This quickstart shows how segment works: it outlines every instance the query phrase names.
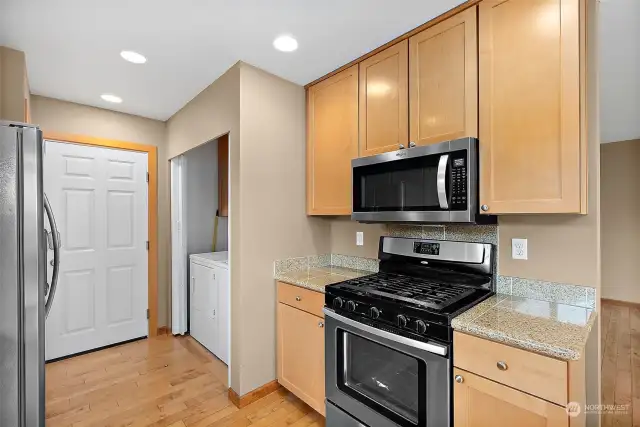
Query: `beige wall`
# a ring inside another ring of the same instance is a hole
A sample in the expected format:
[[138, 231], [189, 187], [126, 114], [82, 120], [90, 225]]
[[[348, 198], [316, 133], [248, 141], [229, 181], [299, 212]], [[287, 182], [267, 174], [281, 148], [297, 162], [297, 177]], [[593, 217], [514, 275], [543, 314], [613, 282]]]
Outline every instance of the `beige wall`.
[[26, 68], [25, 55], [23, 52], [0, 46], [0, 119], [4, 120], [24, 122], [25, 118], [25, 96]]
[[169, 215], [168, 178], [166, 165], [165, 126], [163, 122], [111, 111], [39, 96], [32, 96], [31, 105], [33, 123], [37, 124], [45, 131], [52, 131], [112, 139], [158, 146], [158, 238], [159, 242], [158, 261], [158, 326], [166, 326], [168, 322], [168, 300], [170, 291], [168, 278], [169, 246]]
[[273, 262], [278, 259], [329, 252], [330, 225], [322, 219], [307, 217], [305, 211], [305, 96], [303, 88], [243, 63], [237, 63], [171, 118], [167, 124], [168, 158], [173, 157], [222, 134], [230, 132], [230, 246], [232, 339], [231, 358], [231, 387], [241, 395], [275, 379], [275, 330], [276, 292], [273, 280]]
[[[325, 219], [330, 223], [331, 231], [330, 233], [331, 243], [330, 253], [356, 256], [377, 259], [378, 255], [379, 240], [381, 236], [387, 235], [387, 226], [383, 224], [362, 224], [352, 220], [346, 216], [333, 219]], [[364, 242], [363, 246], [356, 246], [356, 232], [363, 232]]]
[[640, 167], [640, 140], [603, 144], [601, 148], [602, 224], [602, 297], [612, 299], [640, 303]]
[[[276, 312], [276, 290], [273, 279], [273, 264], [275, 260], [303, 255], [311, 255], [329, 252], [329, 226], [323, 219], [306, 216], [305, 163], [305, 93], [304, 88], [243, 63], [241, 70], [240, 124], [241, 128], [240, 199], [240, 239], [232, 234], [232, 245], [240, 245], [240, 256], [243, 262], [239, 295], [234, 298], [233, 310], [241, 305], [242, 315], [240, 326], [241, 357], [240, 395], [248, 392], [276, 378], [275, 316]], [[232, 278], [234, 287], [239, 284]]]

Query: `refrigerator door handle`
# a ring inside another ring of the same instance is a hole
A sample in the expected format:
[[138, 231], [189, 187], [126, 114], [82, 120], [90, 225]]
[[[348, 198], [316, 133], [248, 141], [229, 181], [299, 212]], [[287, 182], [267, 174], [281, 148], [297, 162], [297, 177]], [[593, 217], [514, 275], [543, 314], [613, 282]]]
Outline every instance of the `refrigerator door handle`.
[[60, 246], [61, 248], [60, 234], [58, 231], [54, 215], [47, 197], [45, 193], [44, 198], [44, 206], [51, 230], [51, 240], [54, 258], [53, 259], [53, 269], [51, 285], [48, 290], [49, 295], [45, 305], [45, 319], [47, 318], [50, 312], [57, 287], [60, 259]]

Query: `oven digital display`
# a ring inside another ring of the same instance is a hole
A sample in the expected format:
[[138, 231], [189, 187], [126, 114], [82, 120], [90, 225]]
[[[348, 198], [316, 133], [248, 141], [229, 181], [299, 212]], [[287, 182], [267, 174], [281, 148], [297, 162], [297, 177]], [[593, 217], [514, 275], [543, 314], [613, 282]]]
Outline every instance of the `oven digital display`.
[[463, 158], [453, 159], [453, 166], [456, 167], [464, 167], [465, 165], [465, 159]]
[[420, 254], [431, 255], [439, 255], [440, 245], [439, 243], [414, 242], [414, 253]]

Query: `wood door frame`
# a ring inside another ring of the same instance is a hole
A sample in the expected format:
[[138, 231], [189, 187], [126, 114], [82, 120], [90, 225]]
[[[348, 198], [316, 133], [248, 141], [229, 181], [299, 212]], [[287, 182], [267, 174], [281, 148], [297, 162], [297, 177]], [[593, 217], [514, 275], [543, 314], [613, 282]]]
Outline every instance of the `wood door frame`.
[[148, 325], [148, 336], [153, 337], [159, 335], [158, 320], [158, 215], [158, 186], [157, 177], [158, 173], [157, 150], [156, 146], [116, 140], [73, 134], [54, 132], [43, 130], [43, 139], [59, 142], [85, 145], [148, 153], [148, 171], [149, 175], [148, 186], [148, 237], [149, 241], [148, 258], [148, 308], [149, 312]]

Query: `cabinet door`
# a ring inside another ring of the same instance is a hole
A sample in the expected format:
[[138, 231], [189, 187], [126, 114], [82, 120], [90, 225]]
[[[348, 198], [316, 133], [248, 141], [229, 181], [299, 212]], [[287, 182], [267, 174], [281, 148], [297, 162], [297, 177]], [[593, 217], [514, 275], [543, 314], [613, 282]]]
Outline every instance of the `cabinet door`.
[[378, 154], [399, 149], [399, 145], [408, 146], [408, 41], [405, 40], [361, 62], [359, 66], [359, 157]]
[[350, 215], [352, 211], [351, 188], [351, 160], [358, 156], [358, 66], [356, 65], [309, 88], [307, 94], [307, 215]]
[[324, 415], [325, 411], [325, 398], [324, 343], [324, 319], [315, 316], [282, 303], [278, 303], [277, 336], [277, 368], [278, 380], [281, 384], [314, 409]]
[[481, 176], [480, 197], [481, 205], [488, 205], [487, 213], [577, 213], [581, 211], [580, 61], [579, 0], [485, 0], [479, 5], [480, 86], [480, 158]]
[[[462, 370], [454, 368], [454, 422], [456, 427], [478, 427], [507, 426], [530, 427], [569, 427], [569, 421], [565, 408], [546, 401]], [[461, 383], [457, 381], [459, 375], [463, 379]]]
[[478, 137], [478, 76], [476, 8], [472, 7], [410, 38], [409, 52], [410, 74], [410, 140], [419, 145], [425, 145], [463, 137]]

